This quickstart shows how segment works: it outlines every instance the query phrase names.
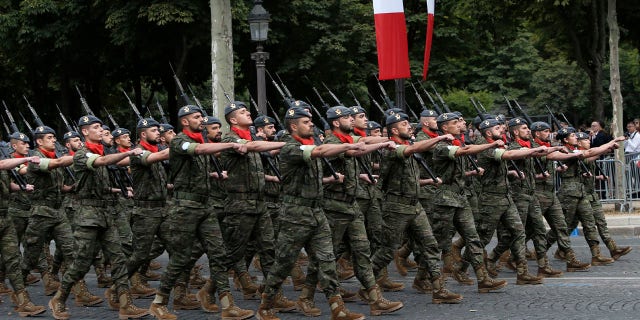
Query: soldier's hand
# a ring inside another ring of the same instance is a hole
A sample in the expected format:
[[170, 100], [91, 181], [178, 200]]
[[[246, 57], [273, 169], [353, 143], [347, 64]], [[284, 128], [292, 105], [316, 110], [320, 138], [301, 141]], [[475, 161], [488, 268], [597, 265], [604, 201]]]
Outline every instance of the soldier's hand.
[[30, 162], [34, 164], [39, 164], [40, 162], [40, 157], [36, 156], [32, 156], [28, 158], [28, 162]]
[[234, 150], [239, 153], [244, 154], [248, 153], [247, 152], [247, 146], [244, 144], [234, 143], [233, 146], [233, 150]]
[[626, 140], [626, 137], [624, 136], [619, 136], [617, 137], [616, 137], [613, 141], [617, 143], [617, 142], [621, 142]]
[[142, 148], [137, 148], [133, 149], [129, 151], [129, 155], [137, 156], [141, 155], [144, 151]]
[[370, 184], [374, 185], [377, 183], [377, 179], [380, 177], [377, 175], [372, 175], [374, 179], [374, 181], [371, 181], [369, 178], [368, 174], [359, 174], [359, 178], [364, 181]]
[[384, 143], [382, 143], [381, 149], [385, 148], [389, 150], [395, 150], [397, 147], [395, 142], [390, 140]]
[[363, 151], [366, 149], [365, 144], [364, 142], [359, 142], [357, 143], [351, 144], [350, 150]]
[[221, 176], [217, 174], [219, 173], [215, 172], [210, 173], [210, 176], [216, 179], [220, 180], [224, 180], [228, 178], [227, 171], [222, 171], [222, 176]]
[[33, 192], [35, 188], [34, 185], [30, 184], [27, 184], [25, 187], [25, 191], [28, 192]]
[[505, 145], [504, 141], [500, 139], [501, 140], [497, 140], [493, 142], [494, 145], [498, 147], [503, 147]]
[[131, 190], [127, 190], [127, 198], [133, 198], [134, 195], [132, 191]]
[[608, 181], [608, 176], [604, 175], [599, 175], [595, 177], [598, 181], [599, 180]]
[[443, 140], [450, 141], [454, 141], [456, 138], [451, 134], [445, 134], [441, 136]]
[[338, 179], [337, 179], [332, 175], [328, 177], [323, 178], [323, 183], [327, 184], [334, 183], [343, 183], [344, 179], [344, 175], [340, 173], [336, 173], [336, 174], [338, 177]]
[[485, 174], [485, 169], [481, 167], [480, 168], [479, 166], [477, 171], [475, 171], [477, 176], [483, 176], [484, 172]]
[[168, 190], [173, 190], [174, 186], [174, 184], [168, 184], [166, 185], [167, 189]]
[[559, 166], [557, 166], [556, 171], [557, 172], [565, 172], [568, 168], [569, 167], [565, 164]]
[[584, 177], [589, 178], [593, 176], [591, 172], [587, 172], [582, 174], [583, 176]]

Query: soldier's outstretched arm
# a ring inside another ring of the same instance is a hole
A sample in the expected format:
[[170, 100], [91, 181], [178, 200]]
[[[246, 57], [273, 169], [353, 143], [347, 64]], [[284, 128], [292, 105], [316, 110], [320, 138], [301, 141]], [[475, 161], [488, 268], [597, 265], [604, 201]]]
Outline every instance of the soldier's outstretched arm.
[[368, 136], [366, 137], [362, 137], [357, 141], [359, 142], [363, 142], [367, 144], [383, 143], [389, 141], [389, 138], [385, 137], [378, 137], [372, 136]]
[[387, 141], [387, 142], [371, 144], [365, 144], [363, 150], [350, 150], [346, 152], [346, 154], [352, 157], [357, 157], [365, 155], [380, 149], [389, 148], [395, 148], [395, 143], [392, 141]]
[[229, 149], [233, 149], [240, 153], [246, 153], [247, 149], [246, 144], [232, 143], [203, 143], [197, 145], [195, 149], [195, 154], [214, 154]]
[[102, 156], [96, 158], [92, 165], [94, 167], [106, 166], [110, 165], [115, 164], [128, 157], [132, 155], [139, 155], [144, 151], [140, 148], [136, 148], [129, 151], [120, 153], [116, 153]]
[[152, 153], [147, 157], [146, 162], [149, 164], [160, 162], [169, 159], [170, 149], [168, 148], [161, 151]]
[[[609, 142], [601, 146], [594, 148], [589, 149], [582, 152], [582, 156], [585, 158], [596, 158], [600, 155], [611, 151], [618, 148], [619, 144], [618, 143], [625, 140], [626, 138], [622, 136], [620, 136]], [[594, 159], [590, 159], [588, 160], [592, 160]]]
[[246, 142], [247, 151], [250, 152], [260, 152], [273, 150], [282, 148], [285, 144], [285, 142], [281, 142], [261, 141], [252, 141], [247, 143]]
[[570, 160], [581, 157], [583, 156], [579, 153], [571, 153], [573, 152], [565, 153], [557, 151], [551, 153], [546, 156], [547, 160], [558, 161], [565, 161]]
[[[70, 156], [64, 156], [59, 158], [53, 159], [48, 159], [48, 162], [47, 169], [50, 170], [57, 168], [62, 167], [70, 166], [73, 162], [73, 156], [68, 155]], [[42, 158], [41, 160], [41, 165], [42, 163]]]
[[480, 153], [488, 149], [504, 146], [504, 142], [501, 141], [503, 140], [499, 140], [491, 143], [475, 145], [467, 145], [463, 147], [458, 147], [457, 152], [456, 150], [455, 156], [457, 157], [476, 154]]
[[547, 151], [546, 150], [547, 147], [543, 146], [539, 147], [530, 149], [528, 149], [508, 150], [504, 152], [501, 158], [504, 160], [514, 160], [521, 159], [536, 155], [537, 154], [543, 154]]
[[332, 157], [340, 154], [350, 150], [360, 150], [364, 149], [364, 143], [356, 143], [354, 144], [325, 144], [315, 147], [311, 152], [311, 158]]
[[444, 140], [454, 141], [452, 140], [456, 139], [450, 134], [446, 134], [434, 138], [417, 142], [412, 145], [406, 147], [403, 152], [404, 156], [406, 157], [410, 156], [415, 153], [421, 153], [433, 148], [438, 143]]
[[28, 162], [35, 163], [39, 163], [40, 158], [38, 157], [26, 157], [24, 158], [14, 158], [2, 160], [0, 162], [0, 170], [7, 170], [12, 169], [24, 163]]

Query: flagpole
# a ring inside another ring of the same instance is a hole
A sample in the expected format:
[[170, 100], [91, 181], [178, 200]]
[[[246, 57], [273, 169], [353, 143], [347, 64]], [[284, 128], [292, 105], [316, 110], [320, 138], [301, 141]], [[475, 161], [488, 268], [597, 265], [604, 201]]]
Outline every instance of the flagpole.
[[401, 109], [405, 112], [408, 110], [406, 110], [405, 97], [405, 79], [403, 78], [399, 78], [395, 79], [395, 91], [396, 97], [395, 106]]

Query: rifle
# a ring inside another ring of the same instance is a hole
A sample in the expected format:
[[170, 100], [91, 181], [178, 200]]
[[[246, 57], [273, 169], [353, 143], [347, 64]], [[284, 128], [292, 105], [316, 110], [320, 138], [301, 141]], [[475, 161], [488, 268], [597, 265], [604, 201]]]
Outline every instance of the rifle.
[[[514, 103], [515, 101], [516, 105], [527, 122], [530, 127], [533, 122], [532, 120], [528, 115], [522, 108], [514, 98]], [[539, 158], [535, 157], [533, 158], [534, 162], [540, 173], [544, 175], [546, 173], [548, 174], [541, 162]], [[517, 118], [517, 116], [510, 103], [508, 98], [505, 96], [503, 96], [506, 100], [509, 111], [515, 119], [516, 116]], [[534, 139], [530, 139], [530, 141], [532, 140]]]
[[9, 110], [7, 105], [4, 100], [2, 102], [4, 106], [5, 110], [5, 112], [10, 122], [11, 131], [12, 130], [15, 132], [19, 132], [19, 130], [13, 117], [10, 111]]
[[358, 107], [362, 107], [361, 103], [358, 100], [355, 94], [354, 93], [350, 88], [349, 91], [351, 94], [354, 100], [354, 101]]
[[269, 101], [267, 101], [267, 105], [271, 111], [274, 116], [275, 120], [276, 119], [278, 126], [282, 129], [286, 129], [280, 119], [277, 113], [272, 106]]
[[186, 105], [192, 105], [193, 103], [189, 98], [184, 89], [180, 81], [175, 72], [171, 63], [169, 61], [169, 65], [173, 75], [174, 80], [180, 93], [180, 95]]
[[423, 110], [427, 109], [423, 99], [422, 98], [416, 88], [412, 81], [410, 81], [411, 87], [413, 88], [415, 95], [418, 100], [420, 105], [421, 105], [422, 109]]
[[[136, 115], [138, 120], [142, 120], [143, 118], [138, 109], [127, 94], [122, 88], [121, 90], [127, 99], [130, 106], [133, 111]], [[115, 126], [115, 123], [114, 124]]]
[[73, 128], [68, 121], [64, 115], [61, 111], [58, 105], [56, 103], [56, 107], [59, 113], [59, 115], [63, 122], [68, 133], [69, 132], [74, 131], [78, 132], [77, 128]]
[[79, 95], [81, 103], [86, 113], [89, 115], [95, 116], [95, 115], [89, 106], [79, 89], [77, 85], [75, 87]]
[[[525, 179], [524, 175], [522, 173], [517, 165], [514, 160], [509, 160], [509, 162], [510, 164], [517, 173], [519, 178], [521, 179]], [[486, 120], [486, 117], [483, 115], [485, 114], [481, 112], [474, 99], [472, 98], [470, 98], [473, 105], [479, 117], [482, 121]]]
[[369, 97], [373, 103], [382, 114], [384, 117], [385, 112], [381, 105], [375, 99], [370, 93], [367, 93]]
[[[280, 82], [281, 85], [288, 97], [293, 100], [292, 94], [291, 93], [288, 89], [284, 82], [283, 81], [280, 77], [278, 73], [276, 71], [276, 76]], [[271, 77], [270, 73], [269, 76]]]
[[409, 110], [411, 114], [414, 118], [414, 120], [415, 118], [418, 122], [420, 118], [419, 118], [411, 108], [409, 104], [405, 101], [405, 105], [407, 110]]
[[442, 110], [438, 104], [435, 101], [429, 92], [425, 89], [423, 85], [419, 81], [419, 84], [424, 92], [427, 96], [435, 110], [438, 114], [442, 114]]
[[[600, 175], [604, 175], [602, 176], [607, 177], [602, 170], [597, 162], [594, 162], [595, 168], [598, 172], [596, 172]], [[582, 159], [578, 160], [581, 167], [586, 173], [590, 173], [587, 166], [586, 165]], [[563, 112], [560, 113], [565, 121], [569, 126], [573, 127], [564, 114]]]
[[384, 100], [388, 107], [389, 108], [393, 108], [394, 104], [387, 94], [387, 93], [383, 86], [382, 86], [378, 77], [378, 75], [375, 75], [376, 80], [379, 88], [383, 96]]
[[[19, 187], [21, 191], [25, 191], [27, 184], [26, 180], [21, 176], [15, 168], [13, 168], [9, 171], [14, 180]], [[2, 143], [4, 144], [0, 146], [0, 157], [3, 159], [11, 159], [10, 145]], [[7, 107], [5, 102], [3, 101], [7, 115], [10, 119], [12, 128], [18, 129], [12, 117]], [[5, 121], [3, 116], [2, 118], [3, 124], [9, 136], [11, 134], [8, 127]], [[15, 132], [20, 132], [17, 130], [15, 130]]]
[[[337, 180], [339, 179], [337, 173], [331, 164], [326, 158], [322, 157], [321, 159], [325, 165], [329, 170], [330, 174]], [[326, 128], [330, 127], [326, 120], [325, 119], [319, 112], [315, 106], [311, 103], [309, 103], [309, 104], [319, 118], [323, 123], [323, 124]], [[314, 135], [314, 140], [316, 145], [318, 145], [322, 144], [317, 135]]]
[[160, 103], [156, 97], [156, 105], [160, 114], [161, 119], [162, 123], [168, 123], [168, 119], [166, 117], [162, 107]]
[[119, 126], [114, 119], [107, 109], [106, 107], [103, 107], [106, 113], [108, 118], [116, 130]]
[[4, 118], [4, 116], [0, 116], [0, 117], [2, 120], [5, 131], [7, 135], [7, 137], [11, 135], [11, 131]]
[[345, 105], [337, 98], [337, 97], [328, 87], [324, 82], [321, 82], [322, 86], [323, 85], [330, 95], [338, 105], [343, 106]]
[[187, 85], [187, 87], [191, 94], [193, 99], [198, 107], [199, 107], [204, 110], [204, 107], [203, 109], [202, 105], [195, 95], [190, 85]]
[[282, 89], [267, 70], [265, 69], [266, 72], [269, 77], [270, 78], [272, 83], [289, 108], [293, 107], [293, 100], [290, 96], [286, 95], [284, 91]]
[[442, 106], [445, 111], [445, 112], [450, 113], [451, 111], [444, 101], [440, 94], [438, 92], [433, 84], [431, 84], [431, 86], [438, 99], [442, 105]]

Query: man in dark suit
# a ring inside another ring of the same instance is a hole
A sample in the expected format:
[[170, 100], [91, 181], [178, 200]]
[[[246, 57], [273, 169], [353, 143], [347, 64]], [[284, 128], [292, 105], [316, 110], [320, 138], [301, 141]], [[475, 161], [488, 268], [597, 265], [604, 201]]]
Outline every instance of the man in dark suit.
[[609, 134], [603, 131], [604, 126], [601, 121], [592, 121], [590, 128], [590, 133], [591, 145], [593, 148], [598, 147], [607, 143], [613, 139]]

